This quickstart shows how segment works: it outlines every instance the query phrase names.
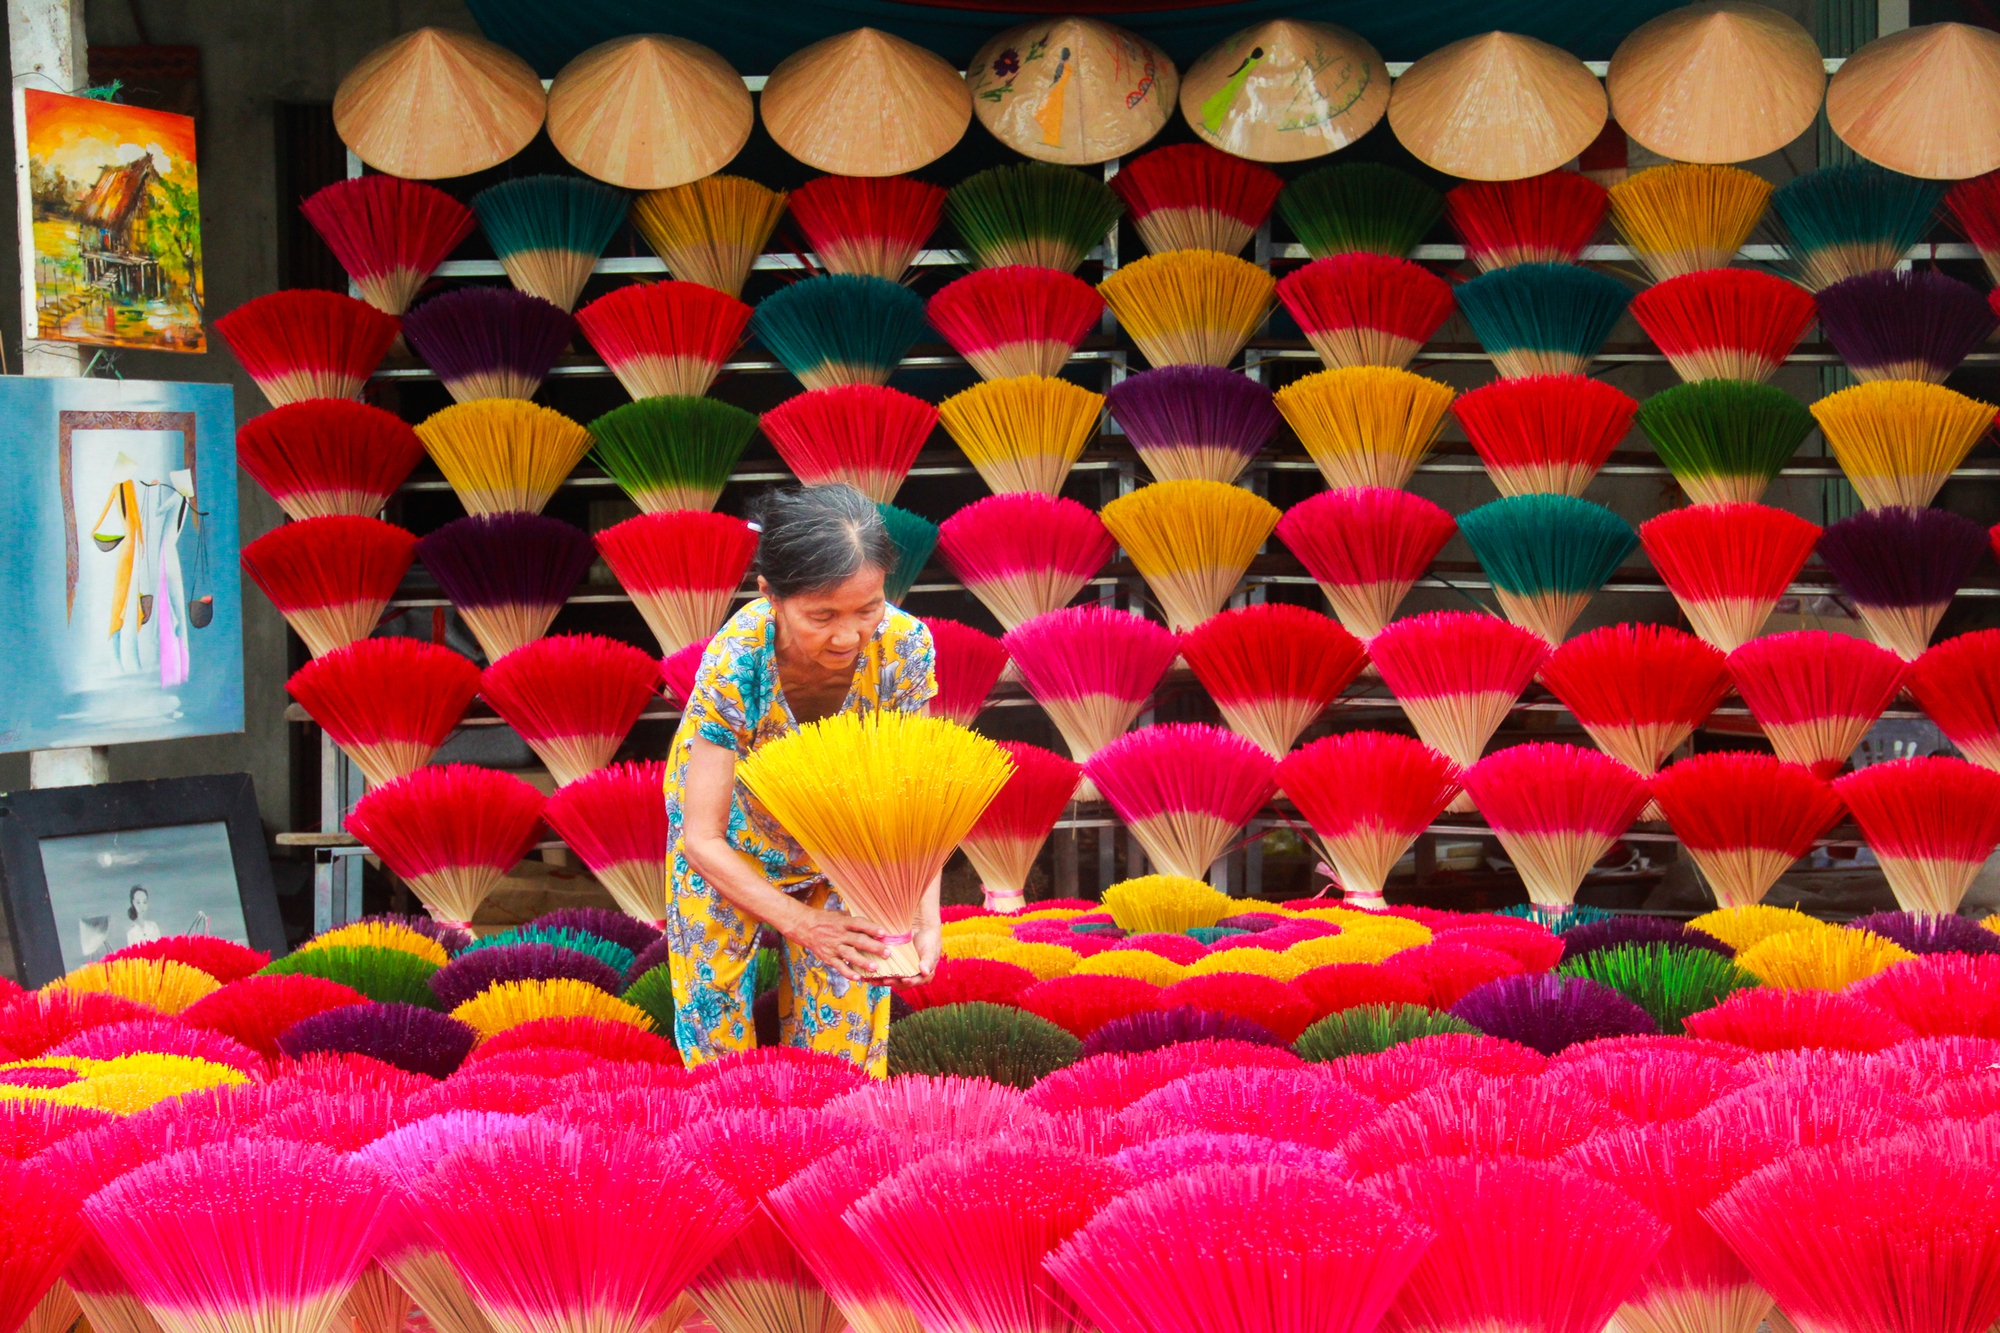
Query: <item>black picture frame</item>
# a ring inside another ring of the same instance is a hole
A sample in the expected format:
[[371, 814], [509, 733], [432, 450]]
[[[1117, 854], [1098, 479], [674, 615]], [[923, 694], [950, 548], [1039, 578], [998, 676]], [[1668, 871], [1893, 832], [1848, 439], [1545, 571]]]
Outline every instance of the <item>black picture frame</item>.
[[19, 983], [32, 989], [59, 978], [65, 970], [57, 914], [45, 871], [41, 844], [48, 839], [222, 823], [226, 828], [230, 860], [250, 946], [277, 956], [285, 952], [285, 935], [251, 775], [229, 774], [19, 791], [0, 795], [0, 887]]

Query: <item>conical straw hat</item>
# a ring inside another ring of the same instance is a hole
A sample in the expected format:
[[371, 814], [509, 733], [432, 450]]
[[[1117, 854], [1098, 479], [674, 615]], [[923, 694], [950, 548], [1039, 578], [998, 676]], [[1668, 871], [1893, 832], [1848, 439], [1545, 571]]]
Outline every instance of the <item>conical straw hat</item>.
[[1397, 81], [1387, 113], [1391, 128], [1402, 144], [1427, 165], [1451, 175], [1474, 180], [1518, 180], [1559, 168], [1591, 144], [1607, 121], [1607, 102], [1601, 85], [1580, 60], [1553, 46], [1525, 35], [1493, 32], [1456, 41], [1420, 59]]
[[543, 123], [545, 95], [535, 70], [515, 54], [478, 36], [454, 30], [423, 27], [391, 41], [363, 58], [341, 81], [333, 102], [335, 129], [344, 144], [372, 168], [404, 178], [427, 180], [461, 176], [488, 169], [514, 156], [533, 139]]
[[1859, 155], [1888, 169], [1931, 180], [1964, 179], [2000, 168], [2000, 34], [1955, 22], [1914, 27], [1871, 42], [1847, 60], [1831, 81], [1827, 94], [1827, 118], [1836, 135]]
[[1792, 18], [1751, 0], [1706, 0], [1659, 16], [1632, 32], [1616, 49], [1605, 80], [1613, 117], [1630, 137], [1655, 154], [1680, 162], [1719, 164], [1742, 162], [1777, 151], [1812, 126], [1827, 83], [1820, 53], [1812, 36]]
[[1003, 144], [1035, 160], [1071, 165], [1094, 165], [1130, 153], [1152, 139], [1171, 116], [1179, 86], [1179, 72], [1164, 52], [1136, 34], [1093, 18], [1069, 17], [1023, 25], [1001, 34], [982, 47], [965, 75], [980, 122]]
[[971, 106], [963, 78], [942, 58], [898, 37], [870, 28], [861, 28], [816, 42], [783, 60], [768, 78], [760, 103], [766, 127], [780, 147], [805, 164], [832, 174], [874, 177], [895, 175], [918, 169], [942, 156], [960, 140], [970, 122]]
[[1262, 162], [1296, 161], [1330, 154], [1360, 139], [1382, 118], [1390, 100], [1391, 80], [1378, 51], [1358, 35], [1335, 25], [1280, 19], [1245, 28], [1210, 50], [1191, 67], [1182, 84], [1179, 101], [1184, 115], [1196, 134], [1214, 146], [1241, 157]]
[[568, 162], [596, 179], [627, 189], [650, 190], [682, 185], [714, 173], [733, 159], [750, 137], [755, 115], [752, 100], [738, 73], [716, 52], [684, 39], [656, 34], [642, 34], [608, 41], [583, 52], [561, 70], [548, 92], [547, 126], [552, 143]]

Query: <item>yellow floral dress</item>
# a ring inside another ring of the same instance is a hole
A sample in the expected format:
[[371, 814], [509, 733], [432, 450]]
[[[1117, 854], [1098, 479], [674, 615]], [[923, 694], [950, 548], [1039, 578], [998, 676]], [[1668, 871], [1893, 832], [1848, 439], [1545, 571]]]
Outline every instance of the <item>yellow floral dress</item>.
[[[759, 921], [737, 910], [690, 868], [686, 859], [682, 799], [692, 742], [697, 737], [742, 756], [797, 728], [779, 685], [771, 604], [760, 597], [734, 615], [706, 648], [667, 761], [666, 793], [671, 873], [666, 922], [676, 1014], [674, 1038], [688, 1066], [756, 1046], [752, 1012]], [[848, 981], [805, 949], [786, 946], [779, 996], [783, 1043], [841, 1055], [880, 1077], [885, 1076], [889, 988]], [[933, 643], [922, 622], [890, 605], [873, 639], [864, 645], [842, 712], [919, 711], [936, 692]], [[755, 864], [771, 885], [816, 907], [842, 911], [840, 898], [793, 839], [739, 781], [733, 793], [726, 837], [731, 846]]]

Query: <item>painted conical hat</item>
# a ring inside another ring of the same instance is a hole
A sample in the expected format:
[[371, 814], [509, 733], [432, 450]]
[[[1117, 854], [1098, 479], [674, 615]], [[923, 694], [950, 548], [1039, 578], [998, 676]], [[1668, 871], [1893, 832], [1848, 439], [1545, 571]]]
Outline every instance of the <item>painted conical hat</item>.
[[1847, 60], [1834, 76], [1827, 91], [1827, 117], [1834, 132], [1859, 155], [1888, 169], [1928, 179], [1963, 179], [2000, 168], [2000, 34], [1955, 22], [1913, 27], [1869, 43]]
[[1706, 0], [1659, 16], [1632, 32], [1616, 49], [1605, 81], [1614, 120], [1642, 147], [1674, 161], [1718, 164], [1742, 162], [1777, 151], [1812, 127], [1827, 83], [1820, 53], [1811, 35], [1792, 18], [1752, 0]]
[[959, 141], [970, 122], [971, 106], [964, 79], [943, 59], [894, 35], [863, 27], [816, 42], [783, 60], [769, 77], [761, 97], [762, 114], [773, 139], [798, 161], [832, 174], [877, 177], [906, 173], [938, 159]]
[[1601, 84], [1580, 60], [1549, 44], [1520, 34], [1493, 32], [1459, 40], [1418, 60], [1396, 83], [1387, 116], [1395, 136], [1420, 160], [1444, 173], [1472, 180], [1517, 180], [1559, 168], [1589, 146], [1607, 121], [1607, 103]]
[[1136, 34], [1092, 18], [1065, 17], [1020, 26], [991, 39], [974, 58], [966, 76], [980, 122], [1005, 145], [1033, 159], [1071, 165], [1096, 164], [1133, 152], [1155, 136], [1172, 113], [1179, 86], [1178, 71], [1164, 52]]
[[534, 138], [544, 119], [545, 96], [537, 73], [519, 56], [480, 37], [455, 30], [424, 28], [405, 34], [365, 56], [340, 83], [333, 103], [334, 126], [343, 143], [370, 167], [408, 179], [443, 179], [482, 171], [513, 157]]
[[685, 184], [721, 169], [743, 148], [755, 123], [752, 99], [739, 74], [716, 52], [685, 39], [655, 34], [641, 34], [605, 42], [580, 54], [560, 71], [548, 92], [547, 127], [553, 144], [568, 162], [592, 177], [631, 190], [652, 190]]
[[1189, 70], [1180, 88], [1180, 106], [1192, 130], [1206, 142], [1238, 156], [1262, 162], [1296, 161], [1329, 154], [1360, 139], [1381, 119], [1389, 104], [1391, 84], [1387, 68], [1376, 50], [1358, 35], [1334, 25], [1284, 19], [1265, 22], [1236, 33], [1202, 56]]

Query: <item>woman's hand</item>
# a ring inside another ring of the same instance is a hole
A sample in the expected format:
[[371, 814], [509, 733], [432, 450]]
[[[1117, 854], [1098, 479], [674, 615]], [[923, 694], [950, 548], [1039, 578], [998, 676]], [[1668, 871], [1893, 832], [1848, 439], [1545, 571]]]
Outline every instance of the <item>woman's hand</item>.
[[842, 976], [855, 981], [872, 982], [875, 967], [888, 949], [881, 941], [887, 932], [865, 919], [838, 912], [800, 906], [783, 921], [772, 923], [788, 941], [805, 947]]
[[904, 984], [913, 985], [928, 984], [934, 977], [942, 952], [941, 924], [934, 920], [919, 926], [914, 933], [913, 942], [918, 952], [920, 961], [919, 974]]

